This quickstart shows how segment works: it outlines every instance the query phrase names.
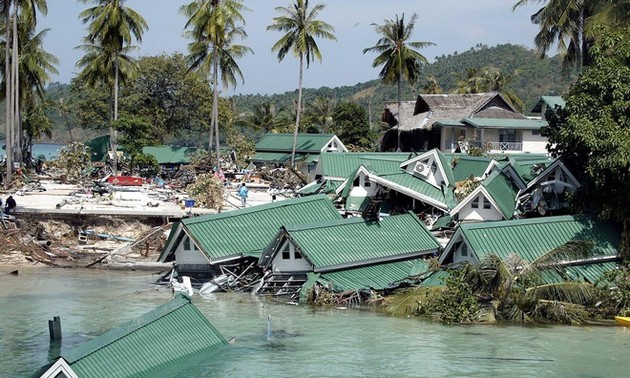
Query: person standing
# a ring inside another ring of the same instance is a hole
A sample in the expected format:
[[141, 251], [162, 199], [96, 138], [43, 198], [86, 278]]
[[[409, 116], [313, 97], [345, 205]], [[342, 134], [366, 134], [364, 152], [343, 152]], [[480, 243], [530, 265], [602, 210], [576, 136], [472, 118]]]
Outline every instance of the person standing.
[[6, 204], [5, 211], [7, 214], [14, 211], [16, 207], [16, 203], [15, 199], [11, 196], [9, 196], [6, 201]]
[[241, 207], [245, 207], [246, 206], [246, 202], [248, 195], [248, 188], [247, 188], [245, 183], [242, 183], [242, 185], [239, 190], [238, 193], [238, 194], [241, 199]]

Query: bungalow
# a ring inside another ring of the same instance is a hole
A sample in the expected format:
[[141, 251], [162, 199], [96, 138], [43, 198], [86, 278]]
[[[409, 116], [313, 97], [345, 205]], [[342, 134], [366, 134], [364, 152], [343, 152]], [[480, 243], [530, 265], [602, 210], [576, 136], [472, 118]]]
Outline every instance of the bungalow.
[[[545, 121], [529, 119], [518, 111], [497, 92], [472, 94], [419, 94], [415, 102], [404, 102], [399, 115], [397, 103], [388, 103], [382, 118], [390, 127], [381, 142], [381, 150], [419, 151], [437, 148], [445, 152], [455, 152], [464, 151], [471, 147], [477, 147], [489, 150], [491, 153], [534, 152], [544, 152], [547, 141], [545, 137], [540, 136], [540, 128], [547, 125]], [[402, 135], [400, 147], [396, 142], [400, 133]]]
[[560, 159], [557, 159], [543, 169], [538, 167], [540, 171], [536, 177], [529, 181], [526, 187], [521, 189], [517, 194], [519, 210], [524, 214], [533, 213], [544, 215], [550, 212], [560, 212], [565, 211], [569, 208], [568, 195], [576, 190], [581, 185]]
[[453, 236], [445, 248], [439, 260], [442, 265], [453, 263], [467, 262], [478, 264], [488, 255], [493, 254], [504, 260], [513, 253], [530, 262], [534, 261], [548, 252], [571, 241], [582, 240], [591, 240], [594, 244], [593, 257], [583, 259], [579, 261], [567, 262], [567, 274], [581, 277], [592, 283], [598, 279], [604, 271], [614, 269], [618, 258], [619, 233], [605, 223], [581, 216], [556, 216], [549, 217], [502, 221], [470, 223], [461, 223], [457, 228]]
[[[315, 171], [320, 154], [327, 152], [347, 152], [348, 150], [335, 134], [298, 134], [295, 153], [295, 159], [299, 164], [299, 168], [301, 172], [313, 179], [315, 175]], [[256, 154], [249, 160], [258, 167], [265, 166], [283, 166], [290, 164], [294, 138], [294, 134], [286, 133], [267, 133], [255, 146]]]
[[344, 288], [361, 289], [384, 289], [394, 282], [402, 280], [410, 275], [414, 260], [436, 254], [441, 245], [414, 214], [408, 213], [403, 215], [391, 216], [379, 221], [373, 221], [356, 218], [333, 220], [312, 224], [307, 224], [282, 227], [262, 253], [258, 264], [267, 272], [263, 285], [258, 292], [262, 294], [283, 294], [295, 296], [306, 282], [308, 273], [314, 273], [318, 275], [317, 279], [334, 281], [332, 274], [339, 273], [338, 279], [343, 276], [348, 277]]
[[551, 110], [555, 111], [556, 107], [563, 108], [567, 105], [564, 100], [561, 96], [553, 96], [548, 95], [544, 96], [541, 96], [537, 102], [531, 110], [531, 113], [536, 114], [540, 114], [541, 118], [545, 118], [545, 113], [546, 115], [547, 110]]
[[54, 363], [41, 369], [35, 376], [42, 378], [122, 377], [141, 376], [147, 377], [159, 375], [166, 369], [175, 370], [186, 366], [184, 362], [201, 356], [205, 359], [228, 344], [226, 340], [191, 302], [190, 298], [178, 293], [173, 300], [131, 321], [109, 331], [61, 355]]
[[436, 212], [441, 215], [453, 208], [456, 204], [452, 186], [455, 182], [449, 160], [440, 151], [435, 149], [411, 158], [395, 166], [390, 164], [381, 171], [376, 171], [370, 167], [362, 166], [342, 184], [340, 196], [344, 199], [346, 212], [363, 214], [374, 201], [381, 202], [389, 207], [388, 212], [392, 214], [412, 210], [418, 213], [432, 214]]
[[174, 262], [177, 273], [201, 280], [209, 279], [221, 273], [221, 266], [234, 265], [241, 266], [243, 262], [250, 264], [258, 260], [262, 251], [281, 226], [288, 225], [341, 219], [341, 215], [325, 194], [281, 201], [216, 214], [212, 214], [186, 219], [173, 224], [168, 240], [158, 260], [160, 262]]
[[146, 155], [153, 156], [164, 172], [165, 171], [174, 171], [181, 165], [190, 164], [192, 157], [197, 150], [197, 147], [185, 147], [163, 146], [144, 146], [141, 152]]
[[450, 211], [449, 215], [454, 219], [461, 222], [472, 221], [508, 220], [513, 218], [515, 214], [516, 204], [516, 196], [519, 189], [509, 178], [500, 171], [495, 170], [486, 178], [467, 196], [454, 208]]

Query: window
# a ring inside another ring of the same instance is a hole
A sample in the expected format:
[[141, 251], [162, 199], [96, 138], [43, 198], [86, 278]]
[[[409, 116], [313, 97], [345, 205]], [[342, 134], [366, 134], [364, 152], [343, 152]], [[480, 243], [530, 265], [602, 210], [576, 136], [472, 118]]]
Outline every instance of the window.
[[371, 187], [371, 182], [367, 181], [364, 182], [364, 187]]
[[540, 134], [540, 130], [532, 130], [532, 135], [537, 136], [541, 135]]
[[466, 243], [462, 243], [460, 251], [461, 251], [461, 256], [468, 256], [468, 252], [467, 245]]
[[479, 208], [479, 196], [478, 196], [476, 197], [475, 197], [471, 203], [471, 207], [474, 208]]
[[483, 204], [483, 208], [486, 209], [491, 209], [491, 204], [489, 200], [485, 199], [485, 197], [482, 197]]
[[502, 142], [512, 143], [516, 142], [516, 131], [514, 130], [500, 130], [499, 135], [499, 141]]
[[302, 254], [298, 251], [296, 250], [294, 253], [294, 257], [297, 261], [297, 259], [302, 259]]
[[185, 251], [191, 250], [191, 246], [190, 239], [188, 236], [185, 236], [184, 239], [184, 244], [183, 242], [184, 250], [187, 250]]
[[290, 251], [288, 249], [284, 249], [286, 250], [283, 250], [282, 255], [282, 259], [285, 260], [290, 260]]

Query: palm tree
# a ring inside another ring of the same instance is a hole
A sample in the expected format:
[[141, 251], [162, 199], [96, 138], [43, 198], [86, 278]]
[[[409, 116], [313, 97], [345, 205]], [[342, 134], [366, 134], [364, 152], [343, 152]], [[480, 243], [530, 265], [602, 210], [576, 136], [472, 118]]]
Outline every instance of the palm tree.
[[458, 83], [457, 93], [464, 94], [490, 92], [498, 92], [502, 94], [507, 101], [519, 111], [523, 111], [524, 107], [524, 103], [513, 91], [508, 88], [516, 76], [520, 74], [520, 70], [515, 70], [512, 74], [506, 75], [499, 69], [493, 66], [487, 66], [480, 69], [476, 68], [470, 68], [466, 69], [466, 76], [461, 78]]
[[432, 75], [426, 77], [427, 81], [423, 87], [423, 92], [427, 94], [440, 94], [444, 93], [443, 89], [439, 83], [438, 82], [436, 77]]
[[[545, 2], [546, 4], [530, 17], [533, 23], [541, 27], [534, 40], [541, 57], [544, 57], [552, 46], [557, 45], [557, 49], [563, 54], [563, 71], [568, 72], [573, 67], [585, 67], [589, 65], [588, 51], [594, 42], [594, 35], [585, 31], [590, 28], [588, 24], [592, 21], [592, 16], [599, 14], [610, 1], [604, 0], [534, 0], [538, 2]], [[520, 0], [512, 7], [514, 9], [532, 2], [531, 0]]]
[[306, 111], [309, 118], [314, 122], [318, 129], [318, 132], [325, 133], [331, 132], [331, 126], [332, 128], [334, 110], [337, 103], [333, 98], [317, 96]]
[[291, 167], [295, 167], [295, 153], [302, 109], [302, 93], [304, 64], [306, 60], [306, 68], [310, 67], [310, 62], [315, 58], [321, 62], [322, 58], [321, 53], [314, 38], [322, 38], [336, 41], [334, 34], [334, 27], [326, 22], [316, 19], [317, 15], [325, 8], [324, 4], [317, 4], [310, 9], [308, 0], [295, 0], [287, 7], [278, 7], [274, 8], [282, 15], [274, 18], [271, 24], [266, 29], [285, 33], [272, 47], [272, 51], [278, 53], [278, 60], [282, 61], [289, 52], [299, 59], [298, 96], [297, 100], [294, 136], [291, 158]]
[[[37, 10], [43, 15], [47, 15], [47, 7], [46, 0], [3, 0], [2, 5], [2, 11], [5, 17], [5, 69], [4, 73], [5, 91], [6, 117], [6, 142], [7, 168], [5, 186], [12, 180], [13, 160], [14, 148], [17, 148], [17, 161], [21, 160], [18, 146], [21, 132], [16, 124], [19, 114], [18, 93], [19, 89], [18, 84], [19, 77], [18, 63], [19, 59], [17, 42], [18, 38], [17, 32], [18, 14], [22, 17], [23, 22], [27, 24], [29, 29], [34, 29], [37, 21]], [[13, 16], [11, 16], [11, 11], [13, 7]]]
[[[569, 279], [564, 272], [567, 265], [574, 261], [592, 257], [593, 243], [589, 241], [571, 241], [549, 251], [533, 261], [527, 261], [515, 254], [511, 254], [504, 261], [495, 255], [488, 255], [476, 268], [468, 265], [462, 277], [479, 297], [492, 298], [498, 302], [497, 308], [504, 318], [528, 322], [549, 319], [564, 321], [579, 321], [584, 314], [583, 305], [591, 303], [598, 289], [590, 284]], [[554, 275], [560, 279], [556, 282], [544, 283], [542, 277]]]
[[266, 133], [273, 132], [277, 132], [285, 128], [286, 119], [282, 117], [282, 109], [278, 109], [274, 104], [269, 101], [265, 101], [264, 103], [255, 105], [251, 114], [248, 114], [245, 121], [248, 126], [256, 130], [261, 130]]
[[[92, 2], [96, 5], [81, 12], [79, 16], [84, 24], [89, 23], [86, 42], [95, 46], [100, 46], [102, 54], [110, 55], [113, 66], [113, 77], [108, 81], [113, 91], [113, 123], [118, 119], [118, 96], [120, 80], [120, 67], [123, 53], [130, 46], [134, 39], [141, 43], [143, 33], [149, 27], [142, 16], [129, 7], [124, 6], [125, 0], [80, 0], [84, 3]], [[113, 155], [113, 166], [114, 174], [117, 174], [117, 134], [115, 129], [110, 125], [110, 142]]]
[[212, 148], [213, 132], [216, 136], [216, 166], [220, 171], [220, 152], [218, 118], [218, 85], [219, 77], [225, 87], [236, 86], [237, 77], [244, 81], [242, 73], [235, 60], [253, 51], [248, 47], [234, 44], [235, 39], [245, 39], [247, 35], [240, 23], [245, 23], [244, 19], [240, 12], [246, 9], [240, 0], [197, 0], [181, 8], [181, 12], [189, 18], [185, 27], [190, 29], [186, 35], [194, 40], [188, 47], [189, 51], [188, 58], [191, 70], [197, 70], [206, 76], [210, 76], [213, 86], [213, 104], [209, 143], [209, 152]]
[[[398, 117], [400, 117], [400, 111], [402, 100], [402, 86], [403, 78], [410, 84], [414, 84], [417, 80], [420, 74], [420, 65], [428, 63], [427, 59], [421, 54], [415, 50], [433, 45], [435, 44], [431, 42], [410, 42], [407, 40], [411, 37], [418, 16], [414, 13], [408, 23], [405, 24], [404, 14], [399, 18], [397, 14], [395, 20], [386, 20], [383, 25], [374, 24], [376, 30], [381, 37], [374, 46], [363, 49], [363, 53], [371, 52], [375, 52], [379, 55], [374, 59], [372, 67], [384, 66], [378, 74], [385, 84], [397, 84], [398, 102]], [[401, 145], [400, 140], [400, 130], [399, 128], [397, 145], [399, 150]], [[403, 119], [397, 119], [400, 125]]]

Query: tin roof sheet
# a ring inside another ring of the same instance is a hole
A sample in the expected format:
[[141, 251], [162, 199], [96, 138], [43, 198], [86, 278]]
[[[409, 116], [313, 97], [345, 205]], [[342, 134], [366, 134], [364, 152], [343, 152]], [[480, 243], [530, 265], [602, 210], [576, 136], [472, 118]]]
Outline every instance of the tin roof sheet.
[[581, 216], [556, 216], [548, 217], [503, 221], [499, 221], [461, 224], [457, 232], [461, 232], [468, 245], [480, 261], [489, 254], [494, 254], [503, 259], [513, 253], [528, 261], [533, 261], [553, 249], [573, 240], [592, 240], [594, 244], [594, 254], [611, 255], [617, 254], [620, 234], [613, 228], [602, 222]]
[[198, 247], [212, 260], [230, 257], [249, 256], [260, 256], [261, 252], [277, 232], [281, 226], [306, 223], [312, 223], [327, 220], [341, 219], [341, 215], [326, 195], [315, 195], [301, 198], [285, 200], [217, 214], [211, 214], [182, 220], [182, 225]]
[[[291, 153], [293, 147], [294, 135], [293, 133], [268, 133], [255, 145], [255, 150], [258, 152], [266, 151], [267, 152], [286, 152]], [[320, 153], [335, 136], [334, 134], [310, 134], [300, 133], [297, 137], [296, 152], [305, 153]]]
[[198, 150], [194, 147], [184, 147], [162, 146], [146, 146], [141, 150], [144, 154], [153, 156], [160, 165], [165, 164], [186, 164], [190, 163], [192, 155]]
[[416, 262], [422, 259], [417, 259], [376, 265], [327, 273], [323, 273], [320, 277], [318, 281], [324, 285], [332, 287], [334, 291], [340, 292], [348, 290], [357, 290], [366, 289], [381, 290], [396, 286], [399, 282], [404, 280], [410, 276], [411, 270]]
[[379, 221], [366, 221], [360, 218], [345, 219], [310, 225], [297, 225], [285, 228], [291, 240], [298, 246], [305, 258], [313, 264], [316, 271], [339, 270], [354, 266], [366, 265], [381, 262], [409, 259], [420, 255], [437, 251], [441, 245], [413, 213], [387, 217]]
[[119, 377], [140, 376], [158, 367], [203, 351], [215, 351], [227, 345], [226, 340], [191, 302], [189, 298], [179, 294], [175, 299], [131, 321], [109, 331], [62, 355], [74, 372], [81, 377]]

